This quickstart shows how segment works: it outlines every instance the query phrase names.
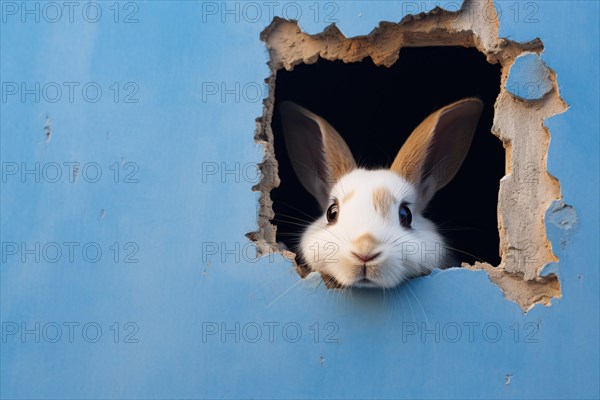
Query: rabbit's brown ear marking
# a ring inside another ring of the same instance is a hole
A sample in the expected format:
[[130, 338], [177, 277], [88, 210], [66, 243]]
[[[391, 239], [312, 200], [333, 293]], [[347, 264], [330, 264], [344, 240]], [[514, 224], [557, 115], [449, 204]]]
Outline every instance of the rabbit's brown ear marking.
[[346, 143], [336, 130], [324, 119], [292, 102], [286, 101], [281, 104], [280, 109], [282, 117], [284, 139], [288, 154], [294, 170], [303, 186], [316, 198], [323, 210], [327, 208], [329, 200], [329, 194], [332, 186], [343, 176], [356, 168], [356, 163]]
[[423, 206], [428, 203], [436, 191], [440, 189], [450, 182], [459, 169], [467, 154], [484, 104], [477, 98], [467, 98], [444, 107], [428, 116], [412, 133], [400, 150], [390, 169], [418, 187]]

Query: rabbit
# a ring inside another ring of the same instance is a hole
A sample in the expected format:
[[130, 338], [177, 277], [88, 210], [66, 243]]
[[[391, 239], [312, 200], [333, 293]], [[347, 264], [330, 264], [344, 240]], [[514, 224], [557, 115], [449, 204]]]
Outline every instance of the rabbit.
[[433, 223], [421, 215], [436, 192], [450, 182], [458, 171], [468, 152], [484, 105], [478, 98], [466, 98], [435, 111], [416, 127], [399, 151], [389, 169], [366, 169], [358, 167], [347, 144], [336, 130], [323, 118], [290, 101], [282, 102], [280, 106], [284, 142], [294, 171], [302, 185], [317, 200], [323, 214], [308, 226], [301, 235], [297, 252], [312, 271], [321, 273], [325, 281], [332, 280], [335, 287], [392, 288], [411, 278], [429, 274], [433, 269], [447, 267], [448, 258], [444, 241]]

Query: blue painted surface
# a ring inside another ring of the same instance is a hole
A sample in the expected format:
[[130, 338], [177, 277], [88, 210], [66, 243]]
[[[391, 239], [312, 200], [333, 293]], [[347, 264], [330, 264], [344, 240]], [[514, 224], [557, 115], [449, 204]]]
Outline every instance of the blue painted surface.
[[538, 55], [534, 53], [526, 53], [517, 57], [511, 68], [505, 85], [508, 91], [515, 96], [525, 100], [537, 100], [541, 99], [552, 90], [553, 85], [550, 79], [548, 68], [543, 63]]
[[[262, 159], [262, 149], [254, 143], [255, 118], [262, 114], [261, 101], [250, 90], [265, 87], [267, 53], [257, 36], [269, 21], [265, 7], [260, 21], [252, 22], [254, 14], [225, 14], [206, 7], [223, 3], [167, 2], [139, 3], [137, 8], [120, 3], [118, 19], [108, 3], [101, 3], [102, 17], [95, 23], [86, 21], [76, 10], [72, 24], [66, 17], [57, 22], [22, 20], [3, 11], [1, 38], [2, 110], [0, 125], [3, 178], [0, 196], [2, 220], [1, 306], [3, 330], [0, 379], [3, 398], [198, 398], [203, 397], [386, 398], [595, 398], [599, 397], [598, 230], [598, 2], [536, 2], [535, 24], [511, 16], [506, 9], [501, 18], [501, 36], [523, 41], [538, 36], [545, 42], [543, 61], [557, 73], [561, 94], [570, 106], [569, 111], [546, 122], [552, 136], [548, 165], [550, 172], [559, 178], [566, 203], [578, 212], [574, 234], [550, 224], [547, 231], [558, 256], [563, 298], [523, 315], [517, 305], [508, 301], [484, 273], [453, 269], [416, 280], [393, 293], [333, 292], [298, 279], [289, 262], [277, 255], [256, 260], [244, 234], [256, 228], [257, 194], [249, 190], [256, 181], [251, 168]], [[308, 3], [301, 3], [300, 26], [315, 33], [327, 26], [323, 13], [333, 11], [346, 35], [368, 34], [381, 20], [400, 20], [404, 6], [396, 2], [318, 3], [318, 19]], [[36, 103], [35, 95], [6, 94], [24, 81], [28, 88], [55, 82], [64, 89], [56, 103], [49, 85]], [[10, 255], [10, 243], [41, 249], [30, 254]], [[64, 82], [79, 82], [71, 102]], [[70, 161], [81, 163], [74, 183], [71, 179]], [[23, 169], [39, 166], [39, 183], [34, 174], [20, 175]], [[39, 340], [31, 333], [21, 336], [23, 327], [33, 330], [39, 321]], [[91, 103], [94, 87], [101, 87], [103, 97]], [[44, 260], [55, 258], [56, 242], [63, 253], [54, 263]], [[100, 260], [92, 263], [97, 246], [103, 251]], [[90, 82], [88, 99], [78, 90]], [[62, 177], [54, 183], [56, 164]], [[52, 136], [45, 139], [49, 118]], [[71, 263], [67, 249], [76, 247]], [[127, 15], [138, 22], [123, 23]], [[103, 175], [94, 183], [96, 169]]]

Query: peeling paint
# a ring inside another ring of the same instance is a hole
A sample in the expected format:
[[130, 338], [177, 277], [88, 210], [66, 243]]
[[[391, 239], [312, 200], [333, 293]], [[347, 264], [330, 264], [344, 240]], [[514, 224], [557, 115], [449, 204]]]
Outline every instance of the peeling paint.
[[568, 205], [562, 200], [558, 200], [553, 202], [547, 211], [545, 218], [548, 223], [547, 227], [551, 233], [555, 235], [560, 246], [560, 250], [564, 252], [577, 228], [578, 222], [577, 216], [575, 210], [572, 206]]
[[539, 55], [534, 53], [526, 53], [517, 57], [510, 69], [509, 75], [504, 87], [514, 96], [524, 100], [539, 100], [552, 91], [553, 87], [549, 71], [542, 61]]
[[539, 276], [534, 280], [525, 280], [523, 272], [510, 273], [499, 267], [493, 267], [486, 263], [476, 263], [472, 266], [465, 263], [463, 267], [472, 270], [485, 270], [488, 274], [489, 279], [499, 287], [506, 298], [517, 303], [521, 308], [525, 312], [529, 311], [535, 304], [543, 304], [547, 306], [551, 305], [552, 298], [561, 298], [560, 284], [557, 275]]
[[[294, 70], [294, 65], [315, 63], [320, 57], [327, 60], [341, 60], [346, 63], [358, 62], [369, 56], [376, 65], [391, 66], [400, 58], [402, 47], [447, 46], [474, 47], [486, 56], [488, 62], [502, 66], [501, 89], [495, 104], [492, 133], [501, 140], [506, 151], [506, 175], [501, 179], [498, 200], [498, 222], [501, 263], [497, 266], [478, 262], [473, 265], [462, 265], [472, 270], [485, 270], [493, 282], [500, 287], [506, 298], [516, 302], [525, 312], [538, 303], [550, 305], [552, 299], [561, 297], [560, 284], [555, 270], [542, 274], [547, 265], [558, 262], [546, 233], [545, 219], [547, 206], [562, 199], [558, 180], [547, 172], [546, 163], [550, 135], [544, 124], [545, 119], [565, 111], [567, 106], [560, 97], [554, 72], [536, 61], [543, 50], [543, 43], [538, 39], [525, 43], [520, 43], [498, 37], [498, 18], [488, 12], [494, 9], [492, 0], [481, 2], [466, 0], [460, 11], [452, 12], [437, 8], [428, 13], [407, 16], [398, 23], [383, 22], [367, 36], [346, 38], [335, 25], [330, 25], [321, 34], [311, 35], [302, 32], [296, 22], [277, 18], [260, 34], [269, 51], [272, 75], [266, 80], [270, 88], [269, 97], [265, 100], [263, 117], [257, 120], [258, 128], [254, 140], [264, 146], [265, 154], [261, 167], [262, 179], [252, 190], [260, 191], [258, 230], [246, 235], [257, 244], [259, 254], [268, 254], [279, 249], [275, 239], [276, 227], [269, 222], [274, 216], [269, 192], [280, 184], [277, 170], [278, 166], [273, 149], [273, 135], [270, 125], [273, 112], [275, 75], [278, 69]], [[509, 92], [511, 70], [516, 64], [515, 71], [520, 71], [526, 76], [534, 75], [541, 82], [544, 94], [535, 101], [524, 101]], [[310, 272], [301, 266], [294, 265], [303, 278]], [[286, 250], [280, 252], [293, 262], [295, 254]]]
[[558, 275], [558, 263], [547, 263], [539, 273], [540, 276], [544, 277], [554, 275]]
[[548, 209], [546, 216], [546, 220], [551, 224], [563, 230], [573, 230], [577, 222], [577, 218], [575, 210], [572, 206], [566, 204], [562, 199], [558, 201], [554, 201]]

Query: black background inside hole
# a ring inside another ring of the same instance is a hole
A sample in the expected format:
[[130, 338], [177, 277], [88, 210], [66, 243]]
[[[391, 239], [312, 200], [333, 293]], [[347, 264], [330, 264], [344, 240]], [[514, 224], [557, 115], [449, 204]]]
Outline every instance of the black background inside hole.
[[333, 62], [319, 59], [317, 63], [297, 65], [292, 72], [281, 70], [277, 72], [275, 90], [275, 107], [272, 124], [281, 185], [271, 192], [278, 240], [284, 242], [290, 249], [294, 249], [304, 228], [298, 224], [307, 224], [321, 214], [316, 201], [302, 186], [295, 175], [288, 158], [282, 136], [278, 104], [286, 100], [292, 100], [326, 119], [345, 139], [359, 165], [369, 167], [389, 167], [399, 149], [415, 127], [432, 112], [448, 104], [466, 97], [479, 97], [484, 103], [484, 108], [471, 149], [460, 170], [450, 184], [436, 193], [424, 215], [435, 222], [449, 246], [462, 251], [454, 254], [458, 260], [472, 263], [478, 259], [498, 266], [500, 261], [496, 211], [500, 179], [504, 174], [505, 154], [501, 141], [491, 134], [494, 102], [499, 93], [501, 66], [488, 64], [485, 58], [477, 49], [457, 47], [402, 48], [399, 60], [391, 67], [375, 66], [370, 58], [358, 63]]

